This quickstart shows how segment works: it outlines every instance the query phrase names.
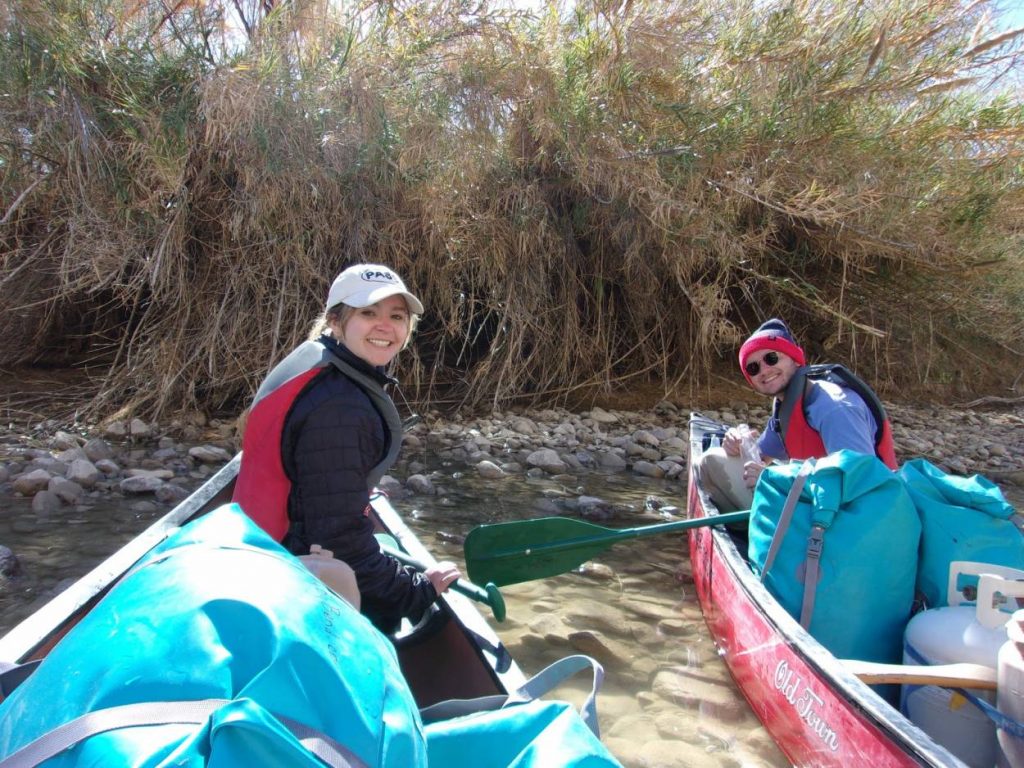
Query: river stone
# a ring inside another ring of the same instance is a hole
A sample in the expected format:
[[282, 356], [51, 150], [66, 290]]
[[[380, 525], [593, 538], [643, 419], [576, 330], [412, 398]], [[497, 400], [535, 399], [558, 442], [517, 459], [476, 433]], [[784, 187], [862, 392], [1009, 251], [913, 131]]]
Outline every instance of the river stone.
[[510, 428], [517, 433], [525, 435], [536, 435], [540, 432], [537, 424], [531, 419], [524, 417], [518, 417], [513, 419], [509, 425]]
[[48, 454], [34, 458], [26, 468], [27, 471], [39, 469], [43, 469], [52, 475], [63, 475], [67, 472], [68, 464]]
[[79, 448], [82, 442], [78, 436], [68, 432], [63, 431], [59, 431], [54, 434], [50, 444], [57, 450], [60, 451]]
[[661, 467], [648, 461], [641, 460], [634, 463], [632, 468], [634, 472], [641, 475], [658, 479], [665, 477], [666, 473]]
[[151, 435], [153, 431], [151, 426], [139, 418], [133, 418], [128, 426], [128, 431], [132, 437], [147, 437]]
[[565, 472], [567, 467], [557, 452], [552, 449], [540, 449], [529, 454], [526, 460], [529, 465], [539, 468], [551, 474], [557, 474]]
[[595, 407], [588, 412], [586, 416], [599, 424], [611, 424], [618, 423], [620, 419], [618, 416], [599, 407]]
[[639, 430], [633, 433], [633, 441], [642, 445], [648, 445], [657, 448], [660, 444], [660, 440], [650, 430]]
[[121, 492], [135, 494], [150, 493], [154, 492], [163, 485], [163, 481], [159, 478], [151, 475], [138, 475], [124, 478], [119, 484]]
[[0, 545], [0, 575], [9, 578], [14, 578], [22, 575], [22, 570], [20, 562], [12, 550], [5, 546]]
[[10, 477], [10, 473], [6, 465], [0, 463], [0, 483], [6, 483]]
[[189, 495], [189, 491], [185, 488], [174, 483], [164, 483], [154, 491], [156, 501], [167, 504], [176, 504], [182, 501]]
[[231, 454], [223, 448], [212, 445], [204, 445], [191, 448], [187, 451], [189, 456], [198, 461], [207, 464], [225, 463], [231, 459]]
[[655, 463], [655, 467], [663, 471], [663, 477], [667, 479], [673, 479], [679, 476], [685, 469], [683, 465], [672, 461], [663, 460]]
[[100, 473], [97, 467], [89, 460], [81, 459], [72, 462], [66, 474], [67, 479], [78, 484], [84, 488], [90, 488], [94, 487], [100, 478]]
[[54, 493], [48, 490], [42, 490], [35, 494], [32, 499], [32, 509], [36, 514], [45, 515], [58, 511], [62, 506], [61, 498]]
[[574, 649], [595, 659], [608, 669], [628, 669], [635, 655], [627, 645], [606, 636], [599, 632], [585, 630], [571, 633], [568, 636], [569, 643]]
[[485, 460], [479, 462], [476, 466], [477, 473], [484, 479], [499, 479], [506, 476], [505, 471], [491, 460]]
[[33, 495], [47, 488], [52, 475], [44, 469], [36, 469], [22, 474], [15, 478], [13, 482], [13, 490], [26, 496]]
[[695, 630], [693, 625], [679, 618], [671, 618], [658, 621], [657, 626], [658, 631], [662, 634], [673, 637], [680, 637], [693, 635]]
[[586, 598], [579, 598], [561, 608], [568, 623], [574, 627], [581, 627], [614, 635], [621, 635], [623, 630], [617, 606], [612, 608], [602, 602]]
[[57, 460], [69, 465], [74, 461], [88, 458], [81, 447], [74, 447], [60, 452], [56, 456]]
[[407, 478], [406, 483], [406, 487], [413, 492], [422, 495], [436, 495], [437, 491], [432, 481], [427, 476], [420, 474], [415, 474]]
[[64, 502], [70, 505], [74, 504], [80, 499], [84, 492], [83, 487], [76, 482], [58, 477], [53, 477], [48, 485], [47, 490], [53, 493]]
[[596, 460], [602, 468], [613, 471], [617, 471], [624, 470], [628, 465], [627, 461], [620, 455], [616, 453], [608, 451], [602, 451], [595, 454]]
[[605, 582], [614, 581], [616, 578], [616, 573], [612, 568], [606, 565], [587, 561], [576, 570], [579, 574], [594, 581]]
[[559, 645], [567, 645], [567, 636], [569, 628], [565, 624], [561, 617], [554, 613], [544, 613], [535, 617], [529, 622], [528, 627], [531, 632], [540, 637], [546, 642]]
[[113, 459], [101, 459], [95, 462], [95, 468], [104, 474], [110, 476], [118, 474], [120, 471], [120, 467]]
[[104, 440], [100, 438], [92, 438], [86, 442], [82, 448], [89, 460], [95, 463], [107, 459], [113, 459], [115, 454], [113, 448]]
[[174, 472], [166, 469], [132, 468], [125, 471], [125, 477], [151, 477], [163, 480], [168, 480], [174, 477]]

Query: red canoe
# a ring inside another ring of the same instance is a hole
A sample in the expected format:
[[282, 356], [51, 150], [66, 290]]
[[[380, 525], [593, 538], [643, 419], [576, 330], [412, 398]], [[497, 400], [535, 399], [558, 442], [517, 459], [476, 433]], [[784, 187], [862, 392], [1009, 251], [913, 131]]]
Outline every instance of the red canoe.
[[[735, 680], [754, 711], [784, 753], [797, 766], [853, 768], [857, 766], [963, 766], [962, 762], [920, 730], [866, 685], [812, 637], [775, 600], [750, 569], [745, 554], [725, 527], [699, 527], [690, 531], [690, 550], [694, 582], [707, 624]], [[688, 515], [692, 518], [719, 514], [694, 478], [695, 461], [703, 451], [703, 436], [721, 426], [695, 413], [690, 420], [690, 459]]]

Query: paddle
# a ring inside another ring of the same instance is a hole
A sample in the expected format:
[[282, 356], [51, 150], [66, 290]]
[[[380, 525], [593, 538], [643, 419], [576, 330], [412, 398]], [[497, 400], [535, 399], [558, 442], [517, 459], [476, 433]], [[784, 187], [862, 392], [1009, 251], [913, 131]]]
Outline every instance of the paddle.
[[890, 664], [849, 659], [843, 659], [842, 664], [864, 683], [871, 684], [899, 684], [928, 685], [996, 690], [997, 686], [996, 671], [983, 665], [968, 663], [954, 663], [938, 665], [916, 665]]
[[552, 517], [479, 526], [470, 531], [464, 543], [467, 571], [473, 580], [489, 582], [501, 586], [557, 575], [572, 570], [617, 542], [633, 538], [695, 528], [748, 521], [750, 510], [626, 529], [612, 529], [572, 518]]
[[[452, 583], [450, 588], [472, 599], [488, 605], [492, 610], [495, 620], [500, 623], [506, 619], [506, 607], [503, 598], [495, 584], [488, 582], [484, 588], [460, 579]], [[422, 562], [411, 557], [405, 553], [383, 544], [381, 549], [384, 553], [409, 566], [420, 572], [424, 571], [427, 566]]]

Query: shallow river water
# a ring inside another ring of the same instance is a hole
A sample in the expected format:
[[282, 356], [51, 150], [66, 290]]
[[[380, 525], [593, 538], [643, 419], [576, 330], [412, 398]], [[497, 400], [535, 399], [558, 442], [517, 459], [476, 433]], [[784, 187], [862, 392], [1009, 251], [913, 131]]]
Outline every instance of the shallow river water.
[[[562, 656], [582, 652], [600, 658], [607, 670], [598, 702], [603, 741], [626, 767], [656, 768], [715, 766], [789, 766], [744, 701], [710, 639], [693, 589], [685, 533], [670, 533], [619, 542], [596, 558], [599, 568], [502, 588], [509, 614], [504, 624], [491, 623], [527, 676]], [[536, 509], [539, 503], [586, 494], [599, 497], [616, 506], [616, 516], [599, 522], [610, 527], [629, 527], [664, 522], [674, 511], [644, 509], [649, 495], [676, 507], [674, 518], [685, 515], [684, 486], [679, 482], [595, 473], [564, 482], [549, 478], [514, 477], [484, 482], [472, 472], [437, 464], [434, 479], [439, 493], [394, 500], [413, 530], [439, 559], [461, 560], [461, 537], [477, 524], [549, 515]], [[128, 500], [38, 519], [27, 500], [0, 498], [0, 541], [18, 553], [27, 575], [0, 590], [0, 633], [4, 633], [70, 581], [78, 578], [165, 511], [136, 512]], [[577, 702], [582, 700], [585, 681], [561, 687], [554, 695]]]

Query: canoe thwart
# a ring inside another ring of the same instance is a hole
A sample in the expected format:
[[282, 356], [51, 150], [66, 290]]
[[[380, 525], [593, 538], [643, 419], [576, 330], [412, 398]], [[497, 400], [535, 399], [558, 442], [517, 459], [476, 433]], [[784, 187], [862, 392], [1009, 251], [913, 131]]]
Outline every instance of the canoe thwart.
[[870, 685], [889, 684], [932, 685], [947, 687], [956, 687], [987, 690], [995, 690], [997, 679], [996, 670], [983, 665], [970, 663], [954, 663], [938, 665], [918, 665], [890, 664], [849, 659], [845, 659], [841, 662], [848, 670], [862, 681]]

